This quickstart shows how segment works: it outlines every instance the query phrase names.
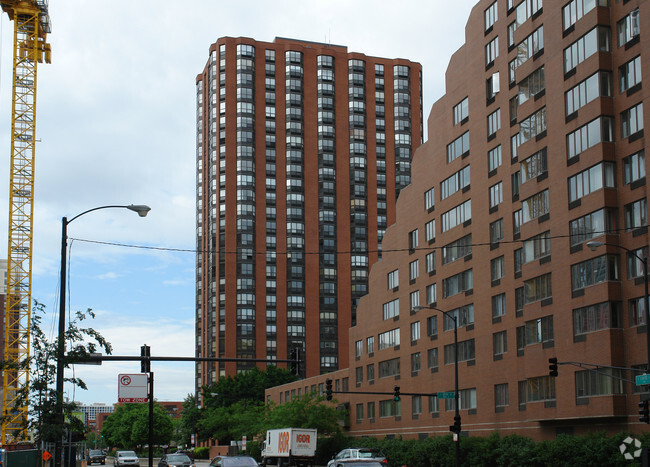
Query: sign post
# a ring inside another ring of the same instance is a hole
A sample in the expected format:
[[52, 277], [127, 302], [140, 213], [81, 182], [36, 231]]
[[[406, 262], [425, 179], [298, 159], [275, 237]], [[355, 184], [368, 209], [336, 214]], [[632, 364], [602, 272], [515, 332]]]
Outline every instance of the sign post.
[[143, 403], [148, 402], [148, 387], [147, 374], [118, 374], [118, 402], [129, 403]]

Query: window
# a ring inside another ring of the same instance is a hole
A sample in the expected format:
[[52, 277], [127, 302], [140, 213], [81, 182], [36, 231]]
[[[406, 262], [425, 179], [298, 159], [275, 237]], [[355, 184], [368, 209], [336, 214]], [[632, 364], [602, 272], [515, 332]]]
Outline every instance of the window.
[[360, 404], [356, 404], [356, 421], [357, 423], [361, 423], [363, 419], [364, 406], [363, 403], [358, 403]]
[[642, 278], [644, 273], [644, 266], [642, 260], [639, 258], [648, 258], [648, 247], [643, 247], [627, 253], [627, 275], [628, 279], [638, 278]]
[[[517, 7], [514, 16], [516, 20], [508, 25], [508, 43], [509, 47], [514, 45], [514, 33], [518, 27], [525, 23], [527, 19], [538, 12], [542, 7], [542, 0], [523, 0]], [[508, 10], [510, 11], [514, 6], [514, 0], [508, 0]]]
[[395, 347], [400, 345], [400, 332], [399, 327], [379, 334], [378, 338], [379, 342], [379, 350], [386, 350], [384, 349]]
[[500, 72], [496, 72], [491, 75], [491, 77], [486, 80], [486, 98], [489, 104], [492, 100], [500, 90]]
[[578, 155], [584, 151], [602, 142], [609, 142], [613, 141], [613, 118], [604, 116], [596, 119], [590, 122], [567, 135], [567, 158], [570, 159]]
[[551, 400], [556, 400], [555, 377], [545, 376], [530, 378], [524, 381], [519, 381], [519, 403], [520, 407], [524, 406], [528, 402], [552, 401]]
[[495, 409], [502, 409], [509, 405], [508, 383], [498, 384], [494, 385], [495, 403]]
[[427, 354], [427, 365], [429, 369], [437, 369], [438, 367], [438, 348], [436, 347], [437, 348], [428, 349]]
[[505, 293], [502, 293], [492, 297], [492, 315], [493, 319], [505, 316], [506, 310], [506, 297]]
[[425, 203], [425, 209], [428, 210], [434, 207], [435, 203], [435, 193], [434, 188], [430, 188], [430, 189], [426, 191], [424, 195]]
[[550, 255], [551, 243], [550, 231], [546, 231], [531, 238], [523, 242], [523, 257], [522, 259], [524, 264]]
[[369, 420], [374, 420], [375, 418], [375, 402], [368, 402], [367, 405], [367, 416]]
[[608, 6], [607, 1], [609, 0], [573, 0], [562, 8], [563, 25], [563, 30], [566, 30], [573, 25], [587, 13], [597, 6]]
[[570, 115], [590, 102], [600, 97], [611, 97], [611, 74], [608, 72], [597, 72], [575, 86], [565, 93], [566, 115]]
[[623, 165], [624, 183], [629, 184], [641, 179], [644, 179], [646, 175], [645, 170], [645, 161], [644, 150], [631, 155], [623, 159]]
[[447, 146], [447, 161], [448, 163], [463, 155], [469, 151], [470, 147], [469, 135], [469, 131], [467, 131]]
[[443, 315], [443, 327], [444, 331], [452, 331], [456, 322], [457, 327], [459, 328], [474, 324], [474, 307], [472, 303], [449, 311]]
[[619, 47], [626, 44], [639, 36], [639, 8], [633, 10], [624, 18], [617, 22], [618, 38], [618, 43]]
[[357, 385], [358, 385], [363, 382], [363, 367], [356, 367], [355, 370], [355, 381]]
[[488, 152], [488, 171], [492, 171], [501, 166], [502, 162], [501, 145], [499, 145]]
[[431, 242], [436, 239], [435, 238], [435, 219], [433, 219], [425, 224], [425, 239], [427, 242]]
[[399, 375], [400, 373], [400, 360], [399, 358], [400, 357], [388, 360], [379, 362], [378, 366], [379, 368], [379, 378], [381, 378]]
[[409, 249], [412, 250], [418, 247], [418, 230], [416, 229], [408, 233], [408, 235]]
[[602, 255], [571, 266], [572, 291], [576, 291], [600, 283], [611, 280], [619, 280], [619, 275], [618, 256], [614, 255]]
[[524, 304], [527, 304], [546, 299], [552, 297], [551, 272], [525, 281], [523, 291], [523, 298]]
[[591, 193], [606, 187], [615, 188], [615, 167], [613, 163], [604, 162], [596, 165], [569, 178], [569, 201], [573, 202]]
[[504, 256], [501, 256], [491, 260], [491, 279], [493, 282], [499, 280], [505, 276], [505, 265]]
[[442, 249], [442, 261], [443, 265], [448, 264], [459, 259], [472, 254], [472, 235], [470, 234], [446, 245]]
[[644, 297], [639, 297], [628, 301], [629, 319], [630, 326], [636, 326], [645, 325], [645, 301]]
[[393, 318], [399, 315], [399, 298], [391, 301], [384, 304], [383, 307], [383, 318], [384, 320]]
[[428, 253], [425, 257], [426, 263], [426, 269], [427, 273], [431, 273], [435, 272], [436, 268], [436, 261], [435, 252], [430, 252], [432, 253]]
[[[477, 389], [473, 388], [471, 389], [467, 389], [459, 390], [459, 409], [464, 410], [477, 409], [476, 390]], [[455, 409], [454, 399], [445, 399], [445, 411], [451, 411]]]
[[553, 324], [553, 315], [527, 321], [526, 321], [524, 326], [517, 327], [517, 347], [520, 351], [526, 346], [550, 342], [554, 340]]
[[624, 375], [622, 370], [618, 369], [605, 368], [597, 371], [575, 371], [576, 397], [579, 398], [593, 396], [609, 395], [618, 394], [623, 394], [623, 379]]
[[[469, 340], [458, 342], [458, 363], [475, 359], [475, 344], [474, 339], [469, 339]], [[450, 344], [444, 346], [444, 357], [445, 365], [450, 365], [455, 363], [455, 348], [454, 344]]]
[[410, 309], [413, 310], [417, 309], [418, 308], [415, 308], [420, 306], [420, 296], [419, 291], [414, 291], [410, 293]]
[[615, 229], [614, 216], [612, 211], [608, 209], [602, 209], [581, 217], [570, 222], [570, 234], [571, 240], [570, 242], [572, 246], [576, 245]]
[[503, 202], [503, 193], [502, 182], [498, 182], [497, 184], [493, 185], [489, 188], [489, 198], [490, 208], [494, 208]]
[[621, 113], [621, 138], [626, 138], [644, 129], [643, 120], [643, 104], [642, 102]]
[[415, 353], [411, 354], [411, 371], [412, 373], [420, 371], [421, 367], [421, 356], [420, 352]]
[[371, 337], [367, 337], [366, 342], [366, 350], [368, 354], [370, 354], [374, 353], [375, 340], [374, 336], [369, 336]]
[[389, 417], [401, 416], [401, 405], [400, 401], [394, 401], [391, 399], [389, 400], [384, 400], [379, 402], [380, 413], [380, 417], [384, 418]]
[[498, 56], [499, 52], [498, 48], [499, 46], [498, 40], [498, 36], [497, 36], [485, 46], [486, 66], [492, 64]]
[[543, 50], [544, 46], [543, 31], [543, 26], [541, 26], [534, 31], [517, 45], [516, 50], [516, 58], [509, 63], [509, 82], [513, 84], [516, 80], [516, 69], [536, 54]]
[[544, 67], [542, 66], [517, 83], [517, 95], [510, 100], [510, 120], [515, 122], [517, 118], [518, 107], [545, 89], [545, 78]]
[[453, 120], [454, 126], [464, 121], [469, 116], [468, 109], [468, 96], [461, 101], [461, 102], [454, 106], [453, 111]]
[[522, 184], [543, 174], [547, 173], [547, 148], [545, 147], [522, 161], [520, 165], [520, 182]]
[[507, 333], [505, 330], [499, 332], [493, 333], [493, 357], [502, 357], [507, 351]]
[[467, 221], [471, 219], [471, 200], [468, 200], [463, 203], [453, 208], [442, 215], [442, 232], [445, 232], [458, 225], [462, 224]]
[[585, 60], [594, 54], [599, 51], [606, 52], [610, 52], [609, 37], [609, 28], [601, 26], [597, 26], [576, 41], [564, 50], [564, 70], [565, 74], [574, 69]]
[[399, 285], [399, 270], [397, 269], [392, 271], [387, 274], [388, 288], [390, 290], [397, 288]]
[[437, 324], [437, 316], [432, 316], [427, 318], [427, 336], [431, 337], [436, 336], [437, 336], [438, 329]]
[[547, 189], [528, 198], [522, 202], [522, 222], [524, 223], [528, 222], [548, 213], [550, 209], [549, 204], [549, 193]]
[[496, 110], [487, 116], [487, 130], [488, 138], [495, 134], [500, 128], [500, 109]]
[[416, 260], [409, 263], [409, 278], [410, 280], [414, 280], [418, 278], [419, 276], [419, 260]]
[[519, 127], [519, 132], [511, 137], [511, 145], [512, 157], [513, 159], [518, 156], [518, 148], [531, 139], [543, 134], [547, 130], [546, 113], [546, 107], [542, 108], [520, 122]]
[[573, 310], [574, 336], [582, 335], [593, 332], [605, 329], [618, 328], [622, 327], [621, 304], [617, 302], [603, 302], [601, 303], [579, 308]]
[[503, 240], [504, 236], [503, 227], [503, 220], [502, 218], [490, 223], [490, 244], [494, 244], [498, 243]]
[[639, 55], [630, 61], [619, 67], [619, 88], [621, 93], [641, 83], [642, 78], [641, 63], [641, 57]]
[[484, 13], [485, 21], [485, 31], [491, 28], [497, 20], [498, 18], [497, 2], [495, 1], [486, 9]]
[[355, 356], [357, 357], [361, 357], [363, 353], [363, 344], [362, 340], [359, 340], [355, 342]]
[[469, 269], [447, 278], [443, 280], [443, 298], [447, 298], [452, 296], [472, 289], [473, 287], [472, 269]]
[[470, 185], [470, 166], [468, 165], [441, 182], [441, 186], [440, 197], [442, 201], [458, 191], [461, 190]]
[[645, 198], [644, 198], [629, 204], [625, 205], [624, 209], [625, 219], [625, 229], [633, 229], [643, 227], [647, 227], [647, 203]]
[[426, 287], [426, 304], [429, 305], [437, 302], [437, 284], [434, 283], [427, 286]]

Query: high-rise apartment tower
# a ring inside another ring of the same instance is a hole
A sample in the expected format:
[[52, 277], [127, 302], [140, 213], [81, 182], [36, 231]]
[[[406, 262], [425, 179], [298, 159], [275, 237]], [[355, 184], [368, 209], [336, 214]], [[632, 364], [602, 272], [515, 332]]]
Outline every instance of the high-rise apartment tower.
[[[381, 240], [387, 226], [395, 220], [395, 201], [401, 189], [410, 183], [412, 152], [422, 141], [421, 65], [407, 60], [378, 58], [347, 52], [347, 47], [277, 38], [272, 43], [243, 38], [221, 38], [211, 46], [208, 63], [197, 79], [197, 325], [197, 355], [229, 358], [288, 359], [294, 347], [302, 351], [301, 375], [313, 375], [348, 366], [348, 329], [356, 322], [356, 301], [367, 292], [369, 266], [381, 257]], [[255, 365], [247, 362], [197, 364], [197, 388], [224, 375]]]

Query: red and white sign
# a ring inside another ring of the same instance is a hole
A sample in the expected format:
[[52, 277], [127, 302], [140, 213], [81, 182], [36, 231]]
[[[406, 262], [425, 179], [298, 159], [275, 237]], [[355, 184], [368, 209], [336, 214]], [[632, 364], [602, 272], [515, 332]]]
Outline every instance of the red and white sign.
[[141, 403], [148, 402], [148, 387], [147, 374], [118, 374], [118, 402], [133, 403]]

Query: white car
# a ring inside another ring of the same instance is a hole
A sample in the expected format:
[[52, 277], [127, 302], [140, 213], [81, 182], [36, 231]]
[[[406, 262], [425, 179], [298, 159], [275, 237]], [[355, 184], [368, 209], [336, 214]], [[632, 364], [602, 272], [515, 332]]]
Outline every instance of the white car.
[[380, 450], [373, 448], [348, 448], [341, 451], [331, 460], [328, 462], [327, 467], [334, 467], [340, 464], [343, 465], [350, 463], [350, 467], [352, 467], [354, 463], [364, 461], [376, 461], [385, 467], [389, 467], [385, 455]]
[[139, 466], [139, 459], [134, 451], [117, 451], [114, 460], [114, 466]]

